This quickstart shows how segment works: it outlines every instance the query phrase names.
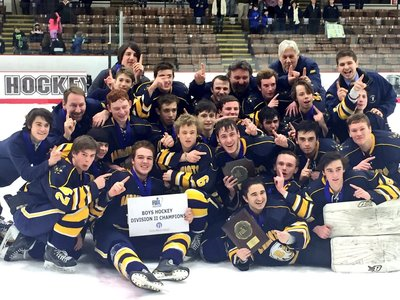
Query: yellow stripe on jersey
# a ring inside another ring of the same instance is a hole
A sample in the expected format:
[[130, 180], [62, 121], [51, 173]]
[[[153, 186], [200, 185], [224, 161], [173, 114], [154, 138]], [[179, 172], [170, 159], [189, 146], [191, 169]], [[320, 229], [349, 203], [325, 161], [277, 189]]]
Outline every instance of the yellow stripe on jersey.
[[141, 118], [146, 119], [149, 117], [149, 109], [144, 107], [142, 104], [142, 96], [139, 96], [134, 99], [132, 107], [133, 114]]
[[230, 261], [234, 261], [233, 260], [238, 250], [238, 248], [236, 247], [234, 248], [230, 250], [229, 249], [228, 256]]
[[305, 249], [309, 243], [310, 239], [310, 236], [308, 227], [306, 223], [302, 221], [301, 221], [293, 223], [289, 226], [287, 226], [284, 230], [290, 233], [291, 232], [297, 232], [303, 235], [304, 241], [302, 248]]
[[174, 156], [174, 153], [172, 153], [168, 150], [162, 150], [161, 153], [160, 152], [157, 159], [157, 163], [161, 170], [167, 170], [167, 168], [169, 165], [173, 156]]
[[69, 213], [63, 216], [62, 221], [73, 222], [79, 222], [87, 219], [89, 215], [89, 209], [86, 207], [84, 207], [73, 213]]
[[53, 229], [54, 229], [54, 231], [62, 235], [64, 235], [70, 237], [77, 237], [80, 233], [82, 229], [82, 227], [76, 228], [66, 227], [56, 223]]
[[61, 210], [57, 209], [51, 209], [38, 212], [31, 213], [26, 210], [26, 206], [21, 209], [21, 213], [28, 219], [38, 218], [49, 215], [54, 214], [65, 214], [65, 212]]
[[95, 246], [94, 251], [97, 252], [103, 259], [107, 259], [108, 257], [107, 253], [106, 253], [102, 251], [96, 247]]
[[208, 214], [208, 209], [206, 208], [200, 209], [202, 208], [191, 208], [193, 214], [193, 218], [202, 218], [207, 216]]
[[205, 195], [201, 192], [195, 189], [187, 189], [185, 192], [185, 193], [187, 196], [188, 200], [194, 200], [199, 201], [204, 203], [208, 203], [209, 201], [209, 199], [205, 197]]
[[400, 194], [400, 192], [398, 188], [393, 185], [379, 185], [374, 191], [381, 190], [386, 193], [390, 196], [390, 199], [398, 199]]

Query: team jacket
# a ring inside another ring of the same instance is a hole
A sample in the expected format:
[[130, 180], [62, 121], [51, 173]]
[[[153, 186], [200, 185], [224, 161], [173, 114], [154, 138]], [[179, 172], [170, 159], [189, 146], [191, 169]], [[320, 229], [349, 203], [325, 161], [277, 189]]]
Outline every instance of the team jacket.
[[[92, 126], [92, 120], [93, 116], [100, 112], [104, 109], [103, 105], [98, 101], [94, 99], [88, 98], [86, 100], [86, 109], [85, 113], [80, 121], [76, 123], [75, 129], [71, 136], [71, 142], [77, 137], [86, 134]], [[66, 111], [62, 107], [62, 102], [53, 109], [52, 113], [53, 119], [53, 123], [49, 134], [48, 139], [51, 144], [58, 145], [70, 142], [63, 137], [64, 133], [64, 123], [66, 119]]]
[[16, 180], [20, 176], [27, 181], [31, 181], [38, 177], [39, 177], [46, 173], [49, 169], [48, 161], [50, 149], [52, 146], [47, 139], [41, 142], [36, 151], [30, 137], [30, 133], [26, 130], [20, 131], [16, 132], [6, 139], [0, 142], [0, 180], [1, 186], [10, 184]]
[[[373, 108], [379, 109], [383, 114], [385, 119], [394, 112], [396, 104], [396, 93], [394, 90], [392, 85], [382, 76], [375, 72], [366, 72], [358, 68], [357, 69], [358, 75], [360, 76], [364, 74], [363, 82], [367, 85], [366, 89], [368, 96], [368, 104], [365, 111], [369, 111]], [[332, 114], [336, 111], [341, 119], [346, 119], [350, 115], [352, 110], [354, 111], [354, 106], [348, 98], [342, 99], [338, 99], [337, 92], [337, 81], [339, 81], [339, 85], [349, 91], [351, 89], [347, 84], [341, 74], [336, 81], [331, 85], [326, 94], [326, 106], [329, 114]]]
[[[287, 206], [283, 200], [279, 199], [274, 199], [268, 198], [266, 206], [262, 212], [258, 215], [251, 211], [247, 205], [245, 208], [251, 214], [268, 237], [269, 241], [256, 251], [247, 261], [243, 262], [236, 256], [238, 249], [229, 239], [229, 247], [228, 256], [233, 265], [242, 271], [247, 271], [252, 263], [267, 266], [274, 266], [294, 264], [298, 256], [299, 250], [306, 248], [310, 240], [309, 230], [306, 222], [299, 220]], [[273, 230], [286, 231], [290, 233], [295, 239], [293, 244], [286, 245], [279, 242]]]
[[[322, 99], [325, 99], [325, 90], [321, 83], [320, 71], [317, 63], [313, 60], [304, 56], [300, 55], [295, 69], [293, 70], [300, 73], [300, 77], [303, 73], [303, 68], [306, 68], [307, 72], [307, 76], [311, 81], [313, 88], [314, 92], [319, 93]], [[279, 94], [283, 97], [288, 99], [290, 98], [291, 86], [288, 81], [288, 77], [287, 73], [283, 70], [282, 65], [278, 59], [270, 65], [270, 68], [278, 73], [278, 80], [277, 85]]]
[[374, 203], [378, 204], [387, 201], [399, 198], [400, 194], [400, 190], [395, 186], [393, 180], [377, 172], [367, 171], [360, 171], [352, 170], [344, 172], [344, 180], [343, 187], [340, 193], [335, 197], [333, 190], [330, 188], [329, 184], [323, 176], [319, 179], [311, 183], [304, 191], [304, 196], [312, 199], [314, 204], [312, 212], [312, 217], [308, 220], [310, 229], [313, 229], [315, 226], [324, 224], [323, 215], [323, 207], [328, 203], [362, 200], [358, 199], [353, 195], [355, 190], [349, 185], [352, 184], [362, 188], [370, 194]]
[[376, 157], [370, 162], [372, 169], [381, 172], [382, 174], [391, 178], [398, 184], [400, 184], [400, 174], [399, 170], [400, 156], [400, 136], [396, 133], [384, 131], [374, 131], [372, 134], [373, 143], [369, 153], [365, 153], [360, 149], [358, 145], [354, 143], [352, 139], [347, 139], [341, 146], [341, 153], [349, 159], [349, 169], [351, 169], [365, 159], [372, 156]]

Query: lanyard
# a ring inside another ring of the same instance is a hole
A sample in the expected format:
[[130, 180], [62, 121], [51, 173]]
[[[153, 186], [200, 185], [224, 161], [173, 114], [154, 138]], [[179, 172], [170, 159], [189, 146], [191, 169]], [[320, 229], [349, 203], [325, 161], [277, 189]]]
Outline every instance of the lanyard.
[[151, 195], [151, 191], [152, 185], [151, 178], [147, 177], [147, 179], [143, 182], [140, 180], [136, 173], [134, 169], [132, 168], [131, 170], [132, 176], [134, 179], [139, 189], [141, 197], [142, 196], [149, 196]]

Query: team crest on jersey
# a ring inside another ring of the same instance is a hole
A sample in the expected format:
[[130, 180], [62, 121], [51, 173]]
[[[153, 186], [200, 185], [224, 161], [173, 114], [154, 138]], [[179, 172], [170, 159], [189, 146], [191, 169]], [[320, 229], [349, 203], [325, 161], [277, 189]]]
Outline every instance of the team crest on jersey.
[[58, 166], [56, 165], [53, 169], [53, 171], [54, 173], [59, 175], [60, 174], [63, 172], [63, 168], [64, 170], [66, 166], [64, 165]]
[[376, 102], [376, 98], [375, 95], [370, 95], [369, 100], [370, 103], [375, 103]]
[[371, 272], [377, 272], [381, 271], [382, 267], [382, 265], [376, 265], [372, 266], [368, 266], [368, 271]]

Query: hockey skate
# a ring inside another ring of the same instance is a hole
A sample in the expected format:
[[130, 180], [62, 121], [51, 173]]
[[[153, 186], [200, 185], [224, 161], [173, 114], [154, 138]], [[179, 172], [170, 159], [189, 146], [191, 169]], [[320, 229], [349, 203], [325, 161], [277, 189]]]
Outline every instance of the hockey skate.
[[44, 257], [45, 262], [44, 263], [44, 267], [47, 269], [52, 269], [71, 273], [75, 272], [75, 268], [77, 264], [76, 260], [72, 257], [68, 255], [67, 251], [58, 249], [52, 245], [48, 243], [46, 246]]
[[133, 284], [137, 287], [158, 292], [161, 291], [161, 290], [163, 286], [162, 282], [157, 279], [153, 274], [146, 270], [142, 270], [144, 271], [135, 271], [131, 273], [130, 274], [130, 279]]
[[170, 260], [164, 259], [165, 260], [161, 260], [156, 268], [153, 272], [154, 276], [159, 280], [163, 280], [180, 281], [185, 280], [189, 275], [189, 269], [185, 267], [177, 265], [176, 266], [170, 258]]
[[188, 261], [196, 259], [198, 257], [199, 257], [200, 246], [201, 246], [202, 233], [197, 233], [199, 234], [195, 234], [191, 240], [191, 243], [188, 249], [185, 258], [184, 256], [184, 261]]
[[24, 260], [29, 258], [28, 253], [29, 250], [32, 249], [35, 243], [35, 239], [31, 237], [24, 236], [23, 234], [19, 233], [18, 234], [15, 240], [7, 249], [4, 256], [4, 260], [7, 261], [11, 261]]

